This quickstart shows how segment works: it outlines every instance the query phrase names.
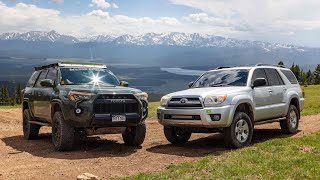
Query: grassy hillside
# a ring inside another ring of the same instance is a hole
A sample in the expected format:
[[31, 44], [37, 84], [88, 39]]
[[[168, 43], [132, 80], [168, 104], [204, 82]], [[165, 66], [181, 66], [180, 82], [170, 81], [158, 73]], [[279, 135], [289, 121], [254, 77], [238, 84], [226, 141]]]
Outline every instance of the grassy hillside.
[[219, 156], [208, 156], [196, 162], [187, 162], [177, 165], [170, 166], [164, 171], [152, 173], [142, 173], [135, 176], [126, 178], [127, 179], [320, 179], [320, 133], [311, 136], [300, 138], [293, 138], [275, 139], [256, 144], [247, 148], [227, 152]]
[[[317, 114], [319, 114], [320, 112], [320, 85], [311, 85], [307, 87], [303, 87], [303, 91], [305, 92], [305, 108], [302, 112], [302, 116]], [[150, 102], [149, 105], [149, 118], [152, 119], [156, 119], [156, 108], [160, 105], [159, 102]]]

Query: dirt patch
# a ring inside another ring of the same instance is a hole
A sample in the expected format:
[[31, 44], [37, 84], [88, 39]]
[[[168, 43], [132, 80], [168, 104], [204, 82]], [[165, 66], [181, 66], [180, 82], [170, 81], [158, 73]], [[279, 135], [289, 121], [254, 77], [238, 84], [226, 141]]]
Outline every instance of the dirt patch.
[[[174, 146], [168, 143], [163, 134], [162, 127], [154, 120], [147, 120], [147, 136], [142, 148], [138, 149], [125, 146], [120, 135], [108, 135], [96, 137], [91, 137], [82, 142], [75, 151], [69, 152], [58, 152], [54, 151], [51, 143], [50, 128], [42, 128], [40, 138], [36, 140], [28, 141], [23, 139], [21, 123], [21, 109], [0, 109], [0, 179], [75, 179], [79, 175], [88, 172], [105, 179], [112, 177], [117, 177], [126, 176], [142, 172], [164, 170], [168, 165], [185, 161], [196, 160], [209, 154], [218, 156], [228, 151], [224, 148], [222, 134], [193, 134], [189, 143], [181, 146]], [[255, 130], [253, 142], [257, 143], [274, 138], [289, 137], [286, 135], [282, 134], [277, 122], [272, 124], [258, 126]], [[303, 117], [300, 124], [300, 132], [292, 137], [298, 137], [312, 133], [320, 130], [320, 115]]]

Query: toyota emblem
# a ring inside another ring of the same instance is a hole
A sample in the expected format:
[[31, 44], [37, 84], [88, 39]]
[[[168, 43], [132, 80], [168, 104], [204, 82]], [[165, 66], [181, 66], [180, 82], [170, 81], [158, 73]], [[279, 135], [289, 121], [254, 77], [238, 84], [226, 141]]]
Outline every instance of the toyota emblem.
[[182, 98], [180, 101], [180, 103], [184, 104], [187, 103], [188, 99], [186, 98]]

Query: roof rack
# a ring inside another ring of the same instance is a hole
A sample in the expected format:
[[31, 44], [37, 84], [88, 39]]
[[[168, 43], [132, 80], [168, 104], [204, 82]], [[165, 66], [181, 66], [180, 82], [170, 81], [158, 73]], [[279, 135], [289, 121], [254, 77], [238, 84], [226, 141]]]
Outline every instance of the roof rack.
[[280, 67], [284, 68], [284, 66], [282, 65], [278, 65], [266, 64], [261, 63], [254, 65], [257, 66], [267, 66]]
[[229, 68], [233, 68], [229, 66], [220, 66], [216, 68], [216, 70]]
[[102, 64], [97, 64], [85, 63], [69, 62], [59, 62], [57, 63], [51, 64], [43, 66], [37, 67], [35, 67], [35, 69], [36, 71], [49, 68], [56, 67], [84, 67], [101, 68], [107, 68], [107, 66]]

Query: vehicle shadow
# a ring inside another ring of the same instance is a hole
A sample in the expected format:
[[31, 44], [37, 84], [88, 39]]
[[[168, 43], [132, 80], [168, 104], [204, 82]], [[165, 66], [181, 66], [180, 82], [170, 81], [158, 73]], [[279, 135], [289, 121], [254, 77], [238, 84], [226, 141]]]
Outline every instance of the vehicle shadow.
[[[202, 157], [208, 155], [212, 155], [217, 156], [229, 151], [231, 149], [226, 148], [223, 140], [223, 134], [219, 133], [216, 133], [209, 136], [192, 140], [187, 143], [182, 145], [178, 145], [166, 144], [154, 146], [147, 149], [147, 151], [154, 153], [167, 154], [179, 156], [194, 157]], [[280, 138], [284, 138], [289, 137], [294, 135], [285, 134], [279, 129], [255, 129], [252, 141], [252, 144], [260, 143], [271, 139]]]
[[51, 134], [40, 134], [38, 138], [34, 140], [25, 140], [22, 135], [7, 137], [1, 139], [6, 145], [11, 147], [17, 151], [9, 154], [17, 154], [22, 152], [26, 152], [32, 154], [30, 155], [46, 158], [67, 159], [71, 160], [78, 159], [86, 159], [104, 157], [125, 157], [130, 155], [136, 152], [140, 148], [129, 147], [122, 143], [112, 140], [102, 139], [98, 137], [90, 137], [80, 140], [75, 146], [74, 150], [69, 152], [61, 152], [55, 151], [53, 146], [51, 142]]

